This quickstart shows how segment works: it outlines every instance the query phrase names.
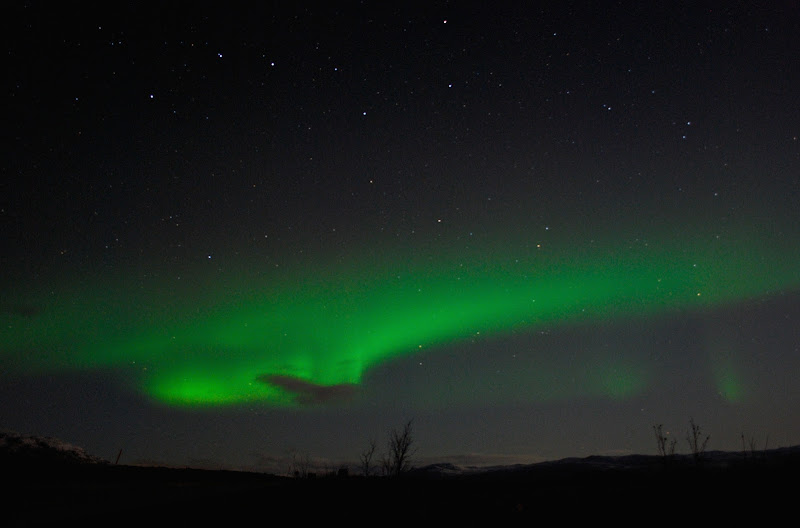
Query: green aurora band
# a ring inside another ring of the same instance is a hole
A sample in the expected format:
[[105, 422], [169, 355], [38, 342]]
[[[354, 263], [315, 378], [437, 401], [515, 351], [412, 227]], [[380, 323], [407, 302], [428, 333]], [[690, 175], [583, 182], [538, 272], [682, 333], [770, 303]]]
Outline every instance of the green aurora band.
[[[42, 286], [40, 294], [8, 290], [3, 303], [0, 359], [3, 371], [28, 373], [98, 370], [122, 371], [147, 396], [169, 405], [206, 406], [262, 402], [272, 406], [294, 406], [354, 391], [370, 368], [420, 351], [475, 339], [492, 339], [540, 328], [574, 324], [600, 324], [688, 310], [700, 311], [800, 287], [797, 246], [754, 229], [739, 229], [725, 236], [698, 230], [616, 245], [593, 240], [584, 244], [495, 244], [456, 250], [363, 251], [353, 259], [331, 259], [335, 264], [297, 263], [287, 272], [236, 272], [195, 271], [176, 278], [143, 281], [133, 272], [122, 278], [96, 277], [67, 279]], [[600, 358], [578, 394], [623, 398], [639, 393], [647, 384], [647, 372], [640, 365]], [[734, 401], [740, 396], [729, 364], [713, 366], [721, 390]], [[541, 398], [551, 389], [540, 387]], [[537, 383], [535, 378], [516, 382]]]

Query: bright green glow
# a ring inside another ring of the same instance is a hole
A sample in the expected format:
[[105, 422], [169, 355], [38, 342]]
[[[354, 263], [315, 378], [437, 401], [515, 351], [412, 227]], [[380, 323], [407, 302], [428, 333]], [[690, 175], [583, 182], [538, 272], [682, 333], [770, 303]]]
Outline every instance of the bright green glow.
[[[733, 237], [697, 232], [616, 246], [596, 241], [581, 245], [575, 240], [568, 247], [536, 246], [536, 241], [496, 247], [373, 255], [364, 252], [356, 263], [329, 266], [299, 266], [289, 273], [258, 276], [246, 273], [217, 277], [199, 272], [142, 286], [123, 280], [102, 278], [60, 285], [38, 297], [11, 291], [3, 315], [0, 353], [5, 371], [35, 371], [112, 368], [132, 371], [140, 388], [157, 400], [173, 405], [215, 405], [262, 401], [279, 406], [295, 403], [294, 389], [263, 382], [270, 376], [284, 376], [321, 387], [360, 383], [366, 370], [396, 357], [462, 340], [499, 336], [536, 327], [586, 322], [594, 324], [690, 309], [703, 310], [776, 291], [800, 287], [796, 247], [781, 247], [780, 241], [741, 230]], [[574, 394], [603, 394], [612, 398], [626, 398], [644, 389], [649, 375], [641, 366], [607, 361], [592, 369], [577, 389], [549, 386], [547, 380], [529, 380], [533, 393], [543, 397], [551, 390]], [[737, 388], [729, 375], [718, 378], [728, 398], [736, 399]], [[14, 307], [24, 304], [42, 308], [34, 315]]]
[[705, 348], [709, 353], [713, 380], [718, 394], [731, 403], [739, 403], [744, 401], [748, 395], [748, 387], [742, 375], [743, 369], [740, 364], [740, 345], [736, 336], [740, 330], [730, 323], [723, 323], [715, 325], [708, 325]]
[[729, 401], [734, 403], [742, 401], [745, 395], [741, 380], [734, 369], [729, 366], [720, 366], [715, 369], [715, 376], [718, 390], [721, 395]]
[[623, 364], [607, 367], [601, 374], [600, 380], [602, 388], [601, 393], [614, 399], [623, 399], [634, 395], [638, 393], [644, 388], [646, 375], [632, 366]]

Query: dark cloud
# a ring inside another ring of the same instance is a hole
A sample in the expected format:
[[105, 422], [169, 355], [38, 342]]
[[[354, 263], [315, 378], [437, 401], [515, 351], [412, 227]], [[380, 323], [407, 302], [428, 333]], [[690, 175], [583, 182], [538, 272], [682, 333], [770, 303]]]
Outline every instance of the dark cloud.
[[294, 399], [296, 403], [303, 405], [316, 405], [342, 402], [350, 400], [357, 390], [356, 385], [352, 384], [322, 385], [316, 384], [296, 377], [283, 375], [262, 375], [257, 377], [257, 380], [263, 383], [277, 387], [294, 394]]

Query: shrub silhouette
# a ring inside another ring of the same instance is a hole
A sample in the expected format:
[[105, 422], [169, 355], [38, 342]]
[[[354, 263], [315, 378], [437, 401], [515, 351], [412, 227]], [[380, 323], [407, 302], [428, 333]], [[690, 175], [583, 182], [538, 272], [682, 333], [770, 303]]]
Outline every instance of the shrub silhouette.
[[692, 418], [690, 418], [690, 429], [687, 433], [687, 442], [689, 445], [690, 451], [696, 464], [702, 462], [707, 444], [710, 439], [710, 435], [707, 435], [701, 444], [702, 432], [700, 426], [696, 424]]
[[658, 455], [662, 457], [662, 459], [665, 463], [673, 457], [675, 450], [677, 440], [668, 438], [669, 433], [663, 434], [663, 424], [653, 425], [653, 428], [657, 442]]

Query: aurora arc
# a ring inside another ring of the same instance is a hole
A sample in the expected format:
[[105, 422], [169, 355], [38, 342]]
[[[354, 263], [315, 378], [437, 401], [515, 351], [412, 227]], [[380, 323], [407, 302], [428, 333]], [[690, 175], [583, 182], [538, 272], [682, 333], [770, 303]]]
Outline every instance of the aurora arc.
[[[10, 290], [3, 304], [0, 355], [4, 370], [32, 373], [110, 369], [126, 371], [136, 388], [155, 400], [170, 405], [209, 406], [261, 402], [279, 407], [346, 397], [361, 384], [365, 371], [393, 359], [462, 340], [491, 338], [548, 326], [632, 319], [682, 310], [703, 310], [800, 287], [796, 247], [752, 228], [724, 236], [698, 231], [615, 245], [598, 241], [562, 246], [527, 243], [510, 246], [503, 244], [451, 251], [363, 252], [356, 258], [320, 265], [297, 263], [289, 272], [228, 273], [223, 280], [198, 270], [181, 279], [154, 281], [145, 286], [124, 278], [75, 278], [46, 286], [39, 294]], [[644, 387], [644, 375], [633, 368], [627, 380], [596, 380], [596, 393], [622, 398]]]

